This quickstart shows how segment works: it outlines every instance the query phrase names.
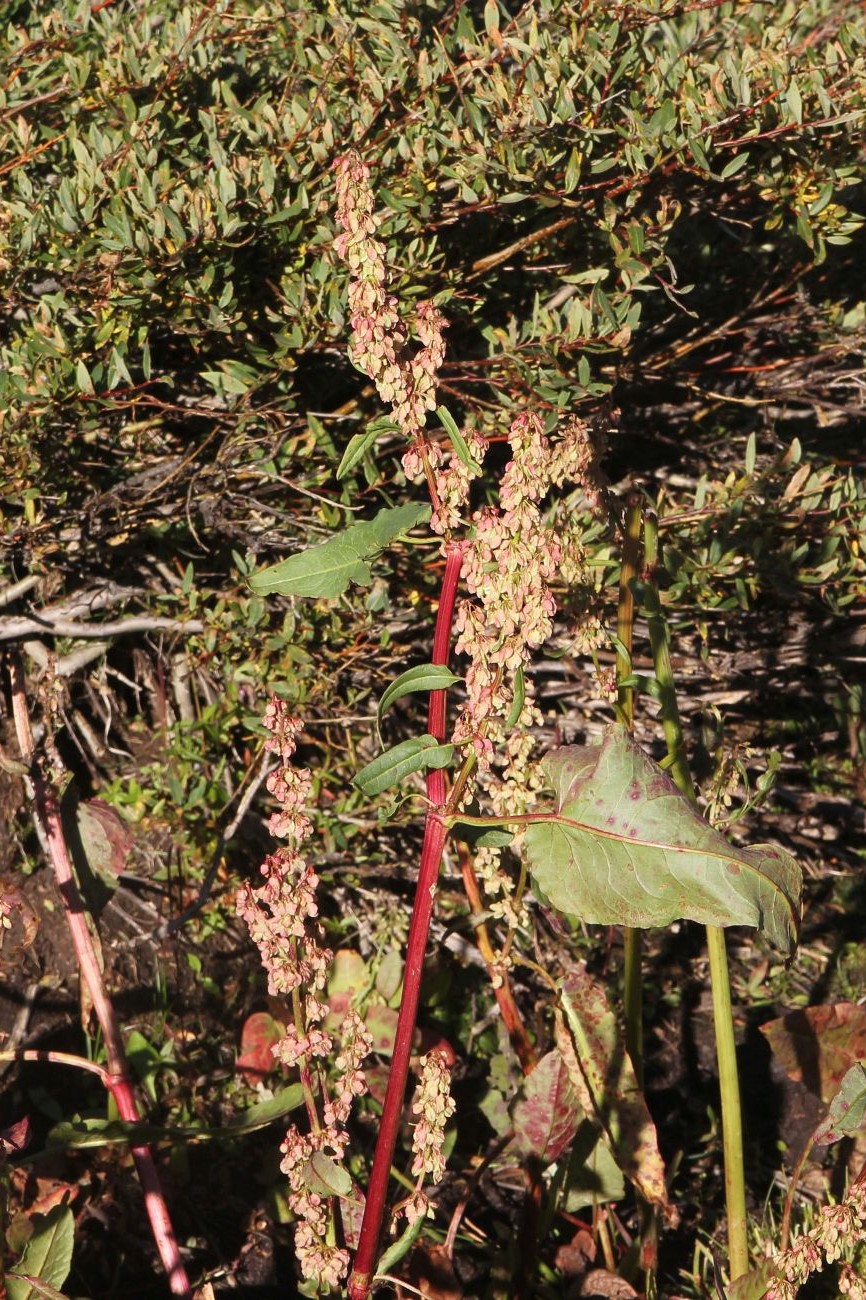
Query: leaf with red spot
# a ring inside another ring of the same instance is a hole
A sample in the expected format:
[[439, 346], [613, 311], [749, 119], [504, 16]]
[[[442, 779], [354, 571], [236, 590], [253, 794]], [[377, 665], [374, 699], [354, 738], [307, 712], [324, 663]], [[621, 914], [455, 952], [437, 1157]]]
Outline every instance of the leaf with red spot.
[[554, 1163], [572, 1141], [583, 1117], [583, 1113], [566, 1065], [558, 1051], [552, 1051], [542, 1057], [524, 1080], [519, 1094], [512, 1107], [512, 1120], [517, 1144], [524, 1154], [534, 1156], [545, 1164]]
[[123, 871], [134, 843], [134, 837], [127, 822], [116, 810], [103, 800], [95, 798], [77, 805], [76, 814], [77, 830], [90, 868], [110, 890], [116, 888], [119, 876]]
[[537, 893], [549, 905], [590, 923], [627, 925], [640, 928], [666, 925], [680, 917], [715, 926], [746, 925], [758, 928], [787, 955], [795, 948], [799, 926], [802, 873], [792, 856], [775, 846], [735, 847], [705, 821], [661, 768], [642, 751], [622, 726], [608, 727], [600, 745], [562, 747], [549, 754], [541, 765], [556, 794], [556, 811], [530, 824], [525, 837], [525, 848]]
[[866, 1008], [850, 1002], [841, 1002], [795, 1010], [760, 1027], [773, 1052], [790, 1078], [803, 1084], [827, 1104], [838, 1092], [846, 1072], [859, 1061], [866, 1060]]
[[256, 1085], [275, 1069], [276, 1064], [272, 1048], [284, 1036], [285, 1028], [267, 1012], [258, 1012], [249, 1016], [243, 1026], [241, 1037], [241, 1050], [237, 1062], [237, 1068], [249, 1084]]
[[831, 1102], [828, 1115], [818, 1127], [814, 1136], [815, 1142], [820, 1145], [828, 1145], [854, 1135], [866, 1126], [866, 1068], [862, 1062], [857, 1062], [846, 1073], [841, 1083], [840, 1090]]

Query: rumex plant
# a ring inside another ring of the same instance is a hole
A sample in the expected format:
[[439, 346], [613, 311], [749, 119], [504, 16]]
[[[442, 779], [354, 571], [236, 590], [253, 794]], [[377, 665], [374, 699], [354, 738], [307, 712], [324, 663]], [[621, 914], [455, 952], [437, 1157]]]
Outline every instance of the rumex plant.
[[[425, 485], [430, 504], [392, 506], [315, 547], [252, 576], [253, 590], [303, 596], [336, 596], [352, 582], [369, 583], [375, 555], [405, 530], [427, 521], [440, 543], [444, 566], [430, 662], [404, 672], [383, 694], [379, 716], [400, 696], [429, 690], [428, 731], [371, 759], [354, 778], [360, 791], [374, 797], [416, 772], [425, 773], [426, 807], [419, 873], [407, 946], [403, 990], [383, 1111], [348, 1290], [351, 1300], [360, 1300], [415, 1238], [428, 1204], [420, 1183], [403, 1207], [410, 1225], [401, 1240], [379, 1259], [389, 1177], [401, 1122], [427, 942], [442, 856], [450, 836], [472, 846], [460, 856], [470, 907], [477, 916], [481, 899], [507, 925], [510, 938], [498, 956], [486, 944], [485, 957], [509, 1033], [526, 1075], [528, 1115], [546, 1091], [551, 1069], [561, 1098], [557, 1141], [530, 1149], [537, 1125], [521, 1121], [528, 1154], [549, 1163], [563, 1155], [583, 1119], [589, 1119], [594, 1144], [611, 1152], [646, 1203], [673, 1219], [653, 1126], [631, 1065], [618, 1047], [615, 1018], [603, 990], [574, 967], [553, 984], [558, 1009], [557, 1054], [538, 1060], [508, 988], [512, 941], [528, 918], [526, 879], [514, 883], [498, 859], [503, 844], [518, 852], [531, 872], [535, 895], [546, 905], [590, 923], [658, 926], [686, 916], [714, 927], [742, 923], [760, 928], [788, 956], [796, 945], [801, 874], [791, 856], [772, 846], [737, 850], [690, 806], [684, 773], [676, 784], [629, 739], [620, 721], [597, 746], [560, 748], [537, 765], [532, 728], [540, 719], [530, 671], [532, 655], [551, 634], [556, 607], [553, 582], [576, 588], [587, 580], [576, 513], [558, 512], [551, 496], [566, 487], [600, 515], [612, 508], [598, 468], [598, 442], [576, 416], [550, 432], [534, 410], [512, 414], [507, 435], [510, 458], [500, 476], [495, 500], [472, 509], [471, 484], [483, 475], [489, 439], [436, 406], [436, 376], [444, 358], [445, 319], [431, 302], [414, 309], [414, 339], [389, 284], [368, 167], [352, 152], [335, 164], [338, 226], [334, 252], [349, 267], [350, 358], [373, 380], [407, 446], [401, 461], [406, 481]], [[326, 955], [308, 927], [317, 914], [308, 867], [288, 848], [265, 863], [265, 885], [242, 891], [239, 904], [263, 953], [272, 992], [291, 990], [294, 1024], [276, 1051], [285, 1062], [299, 1064], [307, 1098], [309, 1132], [291, 1131], [284, 1147], [303, 1273], [325, 1287], [340, 1280], [348, 1268], [312, 1155], [328, 1155], [331, 1192], [352, 1181], [335, 1166], [347, 1147], [329, 1120], [347, 1117], [326, 1102], [324, 1127], [313, 1099], [313, 1063], [334, 1046], [320, 1028]], [[454, 1107], [436, 1054], [425, 1058], [417, 1103], [412, 1175], [442, 1177], [441, 1132]], [[284, 808], [271, 821], [274, 833], [305, 837], [309, 823], [297, 810], [309, 780], [287, 766], [300, 724], [274, 704], [265, 719], [282, 764], [268, 784]], [[733, 1174], [729, 1181], [732, 1269], [742, 1275], [749, 1265]], [[673, 690], [663, 671], [664, 627], [651, 582], [640, 585], [656, 635], [659, 690]], [[382, 425], [376, 424], [350, 442], [337, 473], [344, 474], [373, 447]], [[360, 1070], [363, 1038], [357, 1021], [347, 1033], [336, 1068]], [[464, 657], [463, 700], [452, 725], [447, 722], [446, 691], [462, 680], [448, 666], [452, 651]], [[736, 1077], [727, 1081], [727, 1158], [737, 1164]], [[587, 617], [571, 632], [574, 644], [591, 648], [602, 634], [596, 618]], [[651, 1277], [655, 1259], [649, 1226], [641, 1261]], [[669, 707], [671, 763], [678, 761], [677, 722]], [[624, 643], [620, 693], [631, 688]], [[436, 410], [440, 432], [427, 429], [428, 414]], [[545, 783], [555, 791], [552, 809], [542, 797]]]

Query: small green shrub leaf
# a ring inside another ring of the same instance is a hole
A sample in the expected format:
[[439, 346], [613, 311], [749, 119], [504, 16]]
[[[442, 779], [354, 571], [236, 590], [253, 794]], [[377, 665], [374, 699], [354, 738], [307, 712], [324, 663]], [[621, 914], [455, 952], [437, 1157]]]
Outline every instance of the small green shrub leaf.
[[334, 598], [343, 593], [351, 582], [364, 586], [371, 582], [370, 562], [399, 535], [430, 517], [430, 506], [413, 503], [381, 510], [373, 520], [352, 525], [327, 541], [253, 574], [248, 580], [252, 590], [259, 594], [285, 594], [321, 598]]
[[354, 784], [366, 795], [376, 795], [391, 787], [413, 772], [445, 767], [452, 761], [454, 748], [453, 744], [440, 744], [429, 732], [419, 737], [411, 738], [391, 748], [361, 769], [354, 779]]
[[621, 725], [613, 725], [598, 745], [563, 747], [552, 752], [541, 764], [556, 793], [556, 813], [528, 826], [524, 846], [538, 894], [553, 907], [590, 923], [627, 925], [640, 928], [663, 926], [680, 917], [715, 926], [746, 925], [758, 928], [787, 955], [794, 951], [799, 927], [802, 874], [793, 857], [777, 847], [762, 845], [745, 850], [734, 846], [706, 822], [678, 790], [668, 775], [639, 748]]
[[405, 671], [387, 687], [380, 700], [377, 712], [377, 719], [379, 723], [390, 706], [399, 699], [411, 694], [446, 689], [461, 681], [461, 677], [455, 674], [443, 665], [422, 664]]
[[842, 1081], [839, 1093], [831, 1101], [828, 1115], [815, 1131], [814, 1140], [817, 1145], [828, 1145], [855, 1134], [866, 1126], [866, 1067], [860, 1060], [847, 1071]]

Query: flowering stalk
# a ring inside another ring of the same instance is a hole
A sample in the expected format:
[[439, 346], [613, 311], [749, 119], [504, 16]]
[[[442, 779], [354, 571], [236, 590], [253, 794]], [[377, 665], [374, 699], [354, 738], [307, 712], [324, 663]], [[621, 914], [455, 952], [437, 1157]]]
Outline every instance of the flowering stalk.
[[[56, 794], [39, 769], [26, 701], [23, 670], [20, 658], [14, 651], [10, 661], [10, 686], [18, 743], [24, 762], [28, 765], [38, 820], [44, 834], [81, 974], [87, 988], [102, 1032], [108, 1064], [106, 1082], [115, 1100], [121, 1119], [132, 1124], [141, 1124], [141, 1117], [129, 1072], [122, 1035], [103, 980], [101, 968], [87, 922], [85, 907], [75, 880]], [[152, 1153], [146, 1144], [133, 1144], [131, 1150], [144, 1193], [146, 1209], [157, 1249], [167, 1274], [171, 1293], [192, 1300], [192, 1294]]]
[[282, 1145], [282, 1169], [289, 1182], [289, 1205], [296, 1218], [295, 1251], [304, 1277], [326, 1288], [337, 1286], [348, 1272], [349, 1252], [338, 1246], [331, 1198], [321, 1194], [321, 1170], [329, 1171], [344, 1155], [348, 1139], [345, 1127], [354, 1098], [366, 1090], [362, 1064], [372, 1043], [361, 1017], [350, 1008], [340, 1028], [340, 1049], [335, 1059], [337, 1074], [332, 1098], [324, 1095], [320, 1063], [334, 1053], [334, 1038], [322, 1027], [327, 1008], [322, 998], [333, 954], [322, 946], [316, 894], [319, 878], [300, 850], [311, 831], [311, 822], [304, 810], [313, 783], [310, 771], [291, 766], [302, 722], [289, 714], [286, 704], [275, 697], [265, 711], [264, 724], [270, 733], [264, 747], [278, 755], [278, 763], [267, 779], [267, 787], [280, 805], [269, 821], [270, 832], [284, 842], [261, 866], [264, 883], [255, 888], [247, 882], [238, 892], [237, 908], [259, 948], [272, 996], [290, 995], [294, 1021], [272, 1051], [283, 1064], [298, 1068], [307, 1111], [308, 1132], [290, 1126]]
[[[467, 503], [472, 479], [479, 475], [488, 440], [472, 429], [453, 439], [449, 453], [425, 433], [426, 412], [435, 408], [436, 375], [444, 357], [444, 319], [430, 302], [418, 305], [414, 328], [421, 349], [412, 352], [396, 298], [388, 292], [384, 245], [378, 238], [368, 169], [354, 153], [336, 160], [337, 221], [341, 229], [334, 248], [350, 269], [349, 303], [352, 332], [348, 353], [359, 370], [371, 377], [409, 444], [401, 463], [409, 481], [427, 483], [433, 510], [430, 527], [442, 537], [446, 566], [434, 637], [433, 663], [447, 664], [453, 623], [457, 649], [468, 657], [466, 704], [450, 738], [466, 752], [448, 797], [444, 770], [426, 774], [428, 806], [395, 1046], [354, 1270], [349, 1285], [350, 1300], [365, 1300], [372, 1281], [405, 1090], [435, 889], [448, 826], [477, 781], [484, 786], [496, 813], [522, 813], [533, 804], [537, 783], [528, 766], [532, 743], [527, 729], [540, 718], [522, 672], [531, 654], [548, 636], [555, 607], [549, 586], [555, 574], [569, 581], [582, 574], [582, 553], [572, 526], [554, 531], [542, 518], [541, 503], [551, 487], [570, 479], [580, 482], [592, 503], [602, 499], [589, 432], [579, 420], [569, 421], [555, 446], [549, 442], [540, 419], [530, 412], [516, 416], [508, 433], [513, 457], [500, 482], [500, 506], [481, 509], [471, 517], [471, 539], [458, 544], [453, 537]], [[496, 850], [480, 849], [475, 857], [492, 900], [488, 909], [514, 929], [523, 915], [499, 869]], [[446, 740], [446, 692], [436, 690], [430, 697], [428, 730], [438, 741]], [[455, 608], [457, 584], [462, 572], [469, 595]], [[520, 1042], [524, 1064], [533, 1058], [525, 1030]], [[504, 768], [494, 776], [495, 762]]]
[[[777, 1275], [764, 1294], [764, 1300], [793, 1300], [811, 1275], [822, 1270], [825, 1264], [840, 1261], [843, 1250], [866, 1242], [866, 1178], [862, 1172], [849, 1189], [847, 1196], [838, 1204], [825, 1206], [819, 1211], [817, 1222], [813, 1228], [797, 1237], [790, 1248], [782, 1252], [774, 1264]], [[839, 1293], [854, 1300], [866, 1300], [866, 1283], [848, 1264], [843, 1264], [838, 1281]]]

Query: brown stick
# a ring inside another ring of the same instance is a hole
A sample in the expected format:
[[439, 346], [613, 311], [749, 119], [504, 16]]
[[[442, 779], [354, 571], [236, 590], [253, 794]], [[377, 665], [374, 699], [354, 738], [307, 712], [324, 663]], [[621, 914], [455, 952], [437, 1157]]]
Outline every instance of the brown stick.
[[[108, 996], [93, 941], [88, 927], [85, 907], [76, 883], [55, 792], [42, 774], [36, 755], [26, 698], [23, 667], [20, 655], [13, 651], [9, 656], [9, 675], [14, 721], [22, 758], [28, 766], [37, 818], [42, 827], [80, 969], [102, 1031], [108, 1063], [108, 1083], [122, 1119], [131, 1123], [141, 1123], [141, 1118], [129, 1073], [124, 1044], [113, 1006]], [[168, 1277], [171, 1294], [192, 1300], [192, 1292], [182, 1260], [152, 1153], [147, 1145], [132, 1146], [132, 1152], [145, 1197], [145, 1204], [155, 1242]]]

